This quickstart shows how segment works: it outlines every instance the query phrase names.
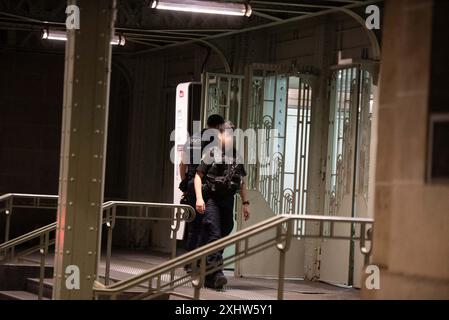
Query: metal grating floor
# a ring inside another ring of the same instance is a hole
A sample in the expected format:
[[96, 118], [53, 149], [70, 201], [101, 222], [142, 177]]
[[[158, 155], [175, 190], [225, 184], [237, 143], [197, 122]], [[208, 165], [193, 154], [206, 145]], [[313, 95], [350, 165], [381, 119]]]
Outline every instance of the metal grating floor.
[[[208, 289], [201, 289], [201, 299], [212, 300], [272, 300], [276, 299], [277, 293], [277, 281], [273, 279], [247, 278], [236, 278], [232, 271], [224, 271], [228, 279], [228, 284], [223, 290], [219, 291]], [[359, 294], [359, 290], [351, 288], [343, 288], [319, 282], [315, 282], [302, 280], [287, 280], [284, 285], [285, 289], [285, 299], [292, 300], [349, 300], [360, 299]], [[141, 273], [150, 268], [155, 266], [163, 261], [168, 260], [168, 256], [153, 253], [139, 252], [128, 252], [114, 252], [111, 261], [111, 278], [117, 280], [121, 280]], [[192, 294], [193, 289], [190, 283], [189, 283], [175, 290], [184, 294]], [[175, 279], [185, 274], [183, 269], [177, 269], [175, 273]], [[104, 273], [104, 257], [102, 257], [100, 265], [100, 274]], [[169, 278], [169, 274], [165, 275], [167, 281]], [[171, 299], [179, 299], [176, 296]], [[141, 287], [147, 287], [146, 284]]]
[[[224, 271], [228, 279], [228, 283], [223, 290], [219, 291], [204, 288], [201, 291], [201, 299], [210, 300], [275, 300], [277, 296], [277, 280], [273, 279], [249, 278], [245, 277], [243, 278], [234, 277], [233, 271]], [[351, 288], [344, 288], [320, 282], [315, 282], [303, 280], [286, 280], [284, 286], [284, 299], [289, 300], [355, 300], [360, 299], [360, 294], [359, 290]], [[153, 252], [133, 251], [114, 251], [111, 260], [111, 280], [123, 280], [141, 273], [169, 259], [168, 255]], [[185, 294], [192, 295], [193, 291], [192, 285], [188, 283], [185, 285], [176, 289], [177, 292]], [[99, 271], [100, 276], [104, 275], [105, 265], [105, 260], [103, 255], [100, 262]], [[183, 269], [177, 269], [175, 273], [175, 277], [179, 277], [185, 274]], [[47, 265], [53, 265], [53, 256], [47, 255]], [[149, 287], [147, 284], [142, 284], [141, 289]], [[38, 261], [38, 257], [29, 257], [33, 260]], [[172, 295], [171, 299], [181, 299]], [[168, 281], [170, 275], [164, 275]]]

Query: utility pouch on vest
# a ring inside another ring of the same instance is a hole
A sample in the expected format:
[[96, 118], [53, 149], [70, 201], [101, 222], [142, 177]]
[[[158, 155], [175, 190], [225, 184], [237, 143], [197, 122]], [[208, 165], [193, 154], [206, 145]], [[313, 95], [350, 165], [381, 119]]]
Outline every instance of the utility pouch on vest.
[[211, 195], [219, 196], [223, 196], [234, 195], [239, 189], [241, 180], [240, 176], [236, 175], [236, 168], [237, 166], [233, 163], [227, 171], [225, 175], [219, 175], [215, 174], [214, 170], [211, 170], [206, 177], [206, 182], [207, 188]]

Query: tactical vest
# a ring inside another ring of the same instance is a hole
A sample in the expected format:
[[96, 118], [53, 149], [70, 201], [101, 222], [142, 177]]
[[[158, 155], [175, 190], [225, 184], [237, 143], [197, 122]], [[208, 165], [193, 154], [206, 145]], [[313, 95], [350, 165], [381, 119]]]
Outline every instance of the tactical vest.
[[233, 195], [240, 190], [241, 180], [241, 176], [238, 172], [238, 164], [234, 163], [232, 164], [221, 164], [213, 163], [206, 176], [205, 181], [206, 192], [210, 195], [215, 196], [224, 196]]

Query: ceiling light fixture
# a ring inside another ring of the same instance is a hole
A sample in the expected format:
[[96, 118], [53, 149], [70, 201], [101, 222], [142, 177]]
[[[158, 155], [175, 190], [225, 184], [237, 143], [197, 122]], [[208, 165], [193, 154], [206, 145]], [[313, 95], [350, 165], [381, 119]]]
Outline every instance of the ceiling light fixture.
[[202, 13], [224, 15], [240, 16], [244, 16], [248, 17], [252, 15], [252, 10], [250, 4], [209, 1], [187, 0], [151, 0], [150, 3], [150, 7], [156, 9], [166, 10], [187, 12]]
[[[45, 29], [44, 29], [42, 33], [42, 39], [50, 40], [63, 41], [67, 41], [67, 36], [66, 31], [57, 30]], [[111, 40], [111, 45], [113, 45], [124, 46], [126, 42], [125, 38], [121, 35], [114, 35]]]

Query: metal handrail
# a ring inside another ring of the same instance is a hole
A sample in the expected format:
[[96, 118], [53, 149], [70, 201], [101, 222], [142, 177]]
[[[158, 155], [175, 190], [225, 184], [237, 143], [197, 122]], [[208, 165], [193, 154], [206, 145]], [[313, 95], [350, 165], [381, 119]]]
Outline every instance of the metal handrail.
[[[102, 221], [108, 228], [107, 248], [105, 278], [105, 283], [109, 283], [110, 266], [112, 246], [112, 233], [116, 219], [129, 219], [167, 221], [171, 221], [171, 237], [172, 241], [171, 254], [172, 258], [176, 257], [176, 235], [182, 221], [191, 222], [195, 217], [196, 211], [189, 205], [145, 202], [110, 201], [103, 204], [102, 209], [104, 216]], [[43, 283], [45, 271], [45, 258], [48, 252], [48, 248], [55, 243], [55, 239], [50, 239], [50, 233], [56, 230], [57, 223], [55, 222], [0, 244], [0, 253], [4, 253], [3, 258], [0, 254], [0, 264], [3, 264], [13, 259], [22, 257], [38, 251], [40, 252], [40, 276], [39, 293], [38, 298], [41, 299], [43, 291]], [[177, 211], [168, 218], [150, 216], [149, 208], [175, 209]], [[139, 216], [126, 215], [117, 216], [117, 207], [134, 207], [139, 208]], [[40, 244], [26, 250], [20, 254], [15, 254], [15, 248], [19, 245], [36, 239], [40, 239]], [[14, 194], [9, 194], [2, 197], [2, 199], [12, 199]], [[174, 272], [170, 278], [174, 280]], [[28, 195], [31, 197], [36, 195]]]
[[[196, 211], [191, 206], [182, 204], [153, 203], [145, 202], [110, 201], [103, 204], [103, 211], [106, 215], [106, 225], [108, 229], [106, 257], [105, 284], [109, 284], [110, 278], [110, 268], [112, 244], [112, 233], [117, 219], [128, 219], [147, 220], [168, 221], [172, 222], [171, 229], [171, 257], [172, 259], [176, 257], [177, 238], [176, 236], [181, 224], [181, 221], [191, 222], [195, 219]], [[149, 208], [174, 209], [177, 211], [170, 218], [152, 217], [149, 214]], [[138, 216], [121, 215], [117, 215], [117, 207], [134, 207], [139, 209], [139, 212]], [[176, 276], [172, 272], [171, 276], [172, 280]]]
[[16, 197], [25, 198], [30, 198], [49, 199], [58, 199], [58, 196], [56, 195], [35, 194], [34, 194], [14, 193], [9, 193], [0, 196], [0, 202], [12, 198]]
[[[133, 202], [118, 201], [110, 201], [103, 204], [103, 212], [107, 213], [103, 220], [103, 224], [106, 224], [110, 231], [113, 229], [116, 219], [136, 219], [147, 220], [170, 221], [174, 220], [175, 224], [171, 226], [171, 230], [176, 233], [179, 229], [181, 220], [189, 222], [193, 220], [195, 216], [195, 210], [191, 207], [187, 205], [182, 205], [159, 203]], [[118, 207], [165, 208], [170, 208], [179, 209], [173, 218], [165, 218], [142, 216], [116, 216], [116, 211], [114, 210]], [[39, 228], [15, 238], [0, 244], [0, 252], [6, 252], [21, 244], [34, 240], [46, 234], [56, 230], [57, 223], [55, 222]], [[14, 254], [8, 259], [6, 254], [0, 262], [0, 263], [4, 263], [10, 260], [10, 259], [20, 257]], [[40, 250], [37, 247], [34, 251], [27, 251], [27, 255]], [[176, 252], [172, 252], [172, 257], [176, 256]], [[112, 215], [108, 212], [112, 209]]]
[[[5, 213], [6, 217], [5, 221], [4, 242], [6, 242], [9, 240], [10, 230], [11, 217], [13, 212], [13, 208], [27, 208], [50, 209], [57, 209], [57, 203], [55, 206], [45, 205], [42, 204], [42, 200], [57, 200], [59, 196], [55, 195], [34, 194], [14, 193], [9, 193], [0, 196], [0, 203], [6, 202], [5, 203], [4, 207], [0, 208], [0, 213]], [[33, 199], [33, 204], [29, 205], [23, 205], [14, 204], [14, 199], [18, 198], [27, 199]]]
[[[322, 238], [347, 240], [360, 242], [360, 249], [365, 258], [366, 265], [372, 250], [365, 245], [368, 240], [371, 244], [373, 219], [367, 218], [355, 218], [303, 215], [279, 215], [249, 227], [176, 258], [166, 262], [138, 275], [108, 286], [103, 286], [97, 283], [94, 287], [94, 298], [105, 296], [116, 299], [119, 294], [148, 282], [148, 290], [132, 298], [134, 299], [155, 298], [166, 293], [173, 293], [174, 289], [191, 282], [194, 288], [193, 299], [199, 299], [202, 286], [205, 280], [205, 276], [239, 260], [243, 259], [274, 246], [279, 250], [278, 299], [283, 299], [283, 289], [286, 253], [289, 249], [291, 240], [297, 236], [293, 234], [294, 221], [315, 221], [320, 225], [318, 234], [302, 234], [300, 238]], [[234, 254], [224, 258], [222, 264], [206, 268], [206, 257], [210, 254], [223, 249], [230, 245], [236, 245], [236, 250]], [[165, 274], [172, 273], [177, 269], [188, 264], [192, 265], [192, 272], [164, 283], [162, 279]], [[266, 241], [250, 244], [250, 239], [263, 233], [266, 233], [275, 229], [275, 236]], [[334, 225], [343, 223], [350, 226], [349, 235], [335, 235], [334, 230]], [[323, 225], [329, 222], [331, 233], [325, 235]], [[358, 235], [350, 230], [355, 230], [355, 225], [360, 225], [360, 230]], [[372, 226], [368, 230], [367, 226]]]
[[[15, 238], [8, 241], [0, 244], [0, 252], [8, 250], [21, 244], [35, 239], [39, 237], [40, 235], [56, 230], [56, 222], [47, 225], [39, 228]], [[4, 260], [0, 260], [1, 263]]]
[[[106, 216], [103, 220], [103, 224], [105, 224], [111, 229], [112, 229], [116, 219], [133, 219], [167, 221], [173, 221], [174, 219], [175, 224], [171, 226], [172, 231], [177, 232], [179, 229], [181, 220], [189, 222], [193, 220], [195, 216], [195, 210], [191, 207], [187, 205], [181, 205], [161, 203], [137, 202], [115, 201], [110, 201], [103, 204], [103, 212], [106, 212]], [[114, 209], [118, 207], [129, 207], [152, 208], [170, 208], [179, 209], [175, 217], [173, 218], [166, 218], [143, 216], [116, 216]], [[44, 226], [5, 242], [0, 243], [0, 252], [6, 251], [26, 242], [36, 239], [45, 234], [56, 230], [56, 222], [55, 222], [48, 225]], [[3, 200], [11, 199], [16, 196], [24, 196], [30, 198], [38, 197], [41, 195], [13, 194], [7, 194], [0, 197], [0, 201]], [[43, 196], [49, 199], [57, 199], [57, 196]], [[107, 211], [113, 209], [113, 213], [112, 215]], [[38, 251], [39, 249], [27, 253], [29, 254]], [[5, 263], [5, 259], [2, 259], [0, 263]], [[18, 256], [15, 254], [13, 258]]]

